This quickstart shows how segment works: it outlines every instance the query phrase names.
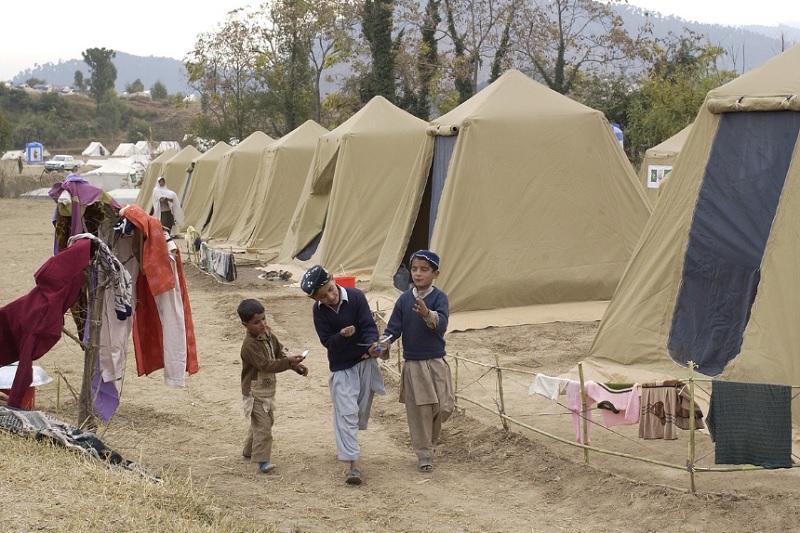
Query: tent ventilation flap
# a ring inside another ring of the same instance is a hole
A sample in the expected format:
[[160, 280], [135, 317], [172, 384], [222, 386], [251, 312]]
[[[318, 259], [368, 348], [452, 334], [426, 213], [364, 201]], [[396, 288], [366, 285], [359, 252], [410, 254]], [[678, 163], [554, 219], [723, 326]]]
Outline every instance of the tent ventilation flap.
[[800, 111], [800, 99], [796, 94], [790, 95], [768, 96], [761, 96], [755, 97], [745, 96], [718, 98], [712, 98], [707, 101], [707, 109], [714, 114], [719, 114], [732, 112], [785, 111]]

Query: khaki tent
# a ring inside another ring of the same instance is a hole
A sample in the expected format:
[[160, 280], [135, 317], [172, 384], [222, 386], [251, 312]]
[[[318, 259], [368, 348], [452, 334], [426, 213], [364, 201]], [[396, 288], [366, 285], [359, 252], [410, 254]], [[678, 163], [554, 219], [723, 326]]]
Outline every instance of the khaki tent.
[[388, 222], [394, 207], [406, 188], [416, 155], [424, 143], [427, 123], [398, 108], [379, 95], [338, 127], [320, 138], [300, 199], [277, 261], [309, 260], [332, 269], [354, 272], [373, 269], [388, 232]]
[[147, 167], [140, 189], [136, 204], [146, 212], [149, 212], [152, 206], [152, 192], [157, 182], [159, 176], [161, 176], [164, 164], [178, 153], [177, 151], [167, 150], [154, 159]]
[[661, 182], [665, 179], [671, 171], [678, 156], [691, 130], [691, 124], [663, 142], [647, 150], [640, 168], [639, 175], [641, 181], [647, 192], [648, 198], [654, 206], [659, 196]]
[[312, 120], [308, 120], [294, 130], [268, 146], [266, 150], [256, 177], [245, 197], [239, 216], [228, 240], [230, 242], [262, 249], [277, 249], [281, 246], [302, 190], [319, 138], [329, 131]]
[[210, 212], [213, 200], [214, 178], [222, 156], [231, 148], [227, 143], [220, 141], [204, 153], [192, 160], [193, 170], [188, 178], [186, 192], [181, 199], [186, 227], [191, 225], [200, 230], [206, 224], [206, 219], [201, 217], [205, 214]]
[[451, 312], [472, 311], [537, 305], [609, 300], [650, 214], [650, 203], [604, 115], [551, 90], [513, 69], [467, 101], [431, 123], [425, 147], [416, 161], [415, 180], [397, 201], [398, 206], [372, 280], [371, 291], [393, 290], [392, 278], [398, 267], [416, 249], [430, 246], [443, 259], [437, 285], [449, 294]]
[[255, 179], [266, 149], [274, 140], [263, 132], [257, 131], [250, 135], [223, 155], [215, 176], [213, 203], [210, 210], [210, 218], [203, 231], [204, 238], [226, 240], [230, 235], [243, 204], [251, 183]]
[[[798, 137], [800, 126], [800, 46], [796, 46], [733, 81], [709, 92], [674, 168], [598, 330], [586, 363], [599, 375], [634, 376], [643, 375], [685, 377], [690, 360], [701, 374], [737, 381], [800, 385], [800, 327], [800, 301], [796, 295], [800, 286], [798, 219], [800, 211], [800, 152]], [[795, 399], [793, 421], [800, 424], [800, 410]]]

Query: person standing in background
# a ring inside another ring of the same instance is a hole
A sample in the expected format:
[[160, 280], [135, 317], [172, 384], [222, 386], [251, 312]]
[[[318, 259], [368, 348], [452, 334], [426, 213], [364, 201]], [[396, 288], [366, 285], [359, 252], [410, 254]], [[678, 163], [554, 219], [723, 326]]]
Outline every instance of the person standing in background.
[[179, 200], [176, 194], [166, 186], [165, 177], [159, 177], [157, 184], [152, 193], [152, 204], [155, 215], [161, 222], [163, 228], [171, 235], [180, 231], [184, 221], [184, 217]]

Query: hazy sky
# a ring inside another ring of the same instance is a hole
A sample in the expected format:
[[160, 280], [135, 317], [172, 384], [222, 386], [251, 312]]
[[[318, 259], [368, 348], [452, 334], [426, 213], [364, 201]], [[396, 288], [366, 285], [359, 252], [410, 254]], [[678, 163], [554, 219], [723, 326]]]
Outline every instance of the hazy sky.
[[[198, 34], [214, 30], [230, 10], [260, 3], [237, 0], [213, 0], [209, 2], [188, 2], [184, 0], [137, 0], [124, 3], [90, 0], [76, 2], [68, 0], [38, 0], [29, 11], [19, 6], [5, 15], [0, 33], [0, 80], [8, 80], [20, 72], [37, 64], [53, 63], [81, 58], [81, 52], [89, 48], [108, 48], [135, 55], [172, 57], [180, 60], [193, 48]], [[631, 4], [694, 21], [734, 25], [751, 24], [776, 25], [781, 22], [800, 22], [800, 2], [788, 0], [631, 0]]]

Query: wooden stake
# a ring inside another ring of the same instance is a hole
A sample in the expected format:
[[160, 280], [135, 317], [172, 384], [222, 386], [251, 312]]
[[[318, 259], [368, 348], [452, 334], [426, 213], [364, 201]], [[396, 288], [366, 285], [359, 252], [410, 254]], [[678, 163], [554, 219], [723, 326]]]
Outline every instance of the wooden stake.
[[505, 417], [504, 396], [503, 392], [502, 371], [500, 365], [499, 357], [499, 353], [497, 351], [495, 354], [495, 368], [497, 375], [499, 402], [499, 407], [501, 420], [504, 430], [509, 431], [508, 423]]
[[696, 449], [695, 432], [695, 427], [696, 423], [695, 418], [694, 374], [694, 364], [691, 360], [688, 367], [689, 369], [689, 391], [690, 395], [689, 418], [689, 455], [687, 463], [687, 467], [690, 477], [690, 489], [692, 493], [696, 493], [695, 478], [695, 470], [694, 465]]
[[83, 377], [79, 402], [79, 414], [78, 427], [92, 430], [97, 427], [94, 413], [92, 389], [93, 378], [97, 372], [100, 332], [102, 324], [102, 316], [104, 309], [104, 296], [107, 283], [105, 271], [97, 265], [98, 259], [95, 257], [90, 264], [90, 268], [97, 273], [96, 283], [92, 288], [91, 273], [89, 279], [90, 286], [88, 299], [89, 303], [89, 335], [85, 351]]
[[[578, 367], [580, 384], [581, 398], [581, 412], [582, 424], [581, 428], [582, 432], [582, 442], [587, 445], [588, 439], [588, 427], [586, 403], [586, 394], [584, 384], [584, 379], [582, 367], [582, 363], [578, 362]], [[588, 448], [584, 447], [584, 461], [587, 465], [589, 462], [589, 452]]]

